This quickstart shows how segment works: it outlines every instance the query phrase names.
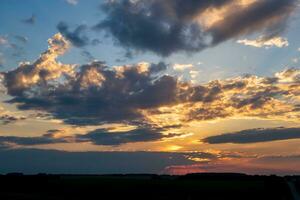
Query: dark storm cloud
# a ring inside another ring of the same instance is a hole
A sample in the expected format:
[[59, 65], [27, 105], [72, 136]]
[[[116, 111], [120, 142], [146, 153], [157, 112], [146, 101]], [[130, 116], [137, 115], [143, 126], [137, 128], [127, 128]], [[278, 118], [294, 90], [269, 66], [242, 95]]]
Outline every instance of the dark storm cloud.
[[26, 19], [21, 20], [23, 23], [33, 25], [36, 23], [36, 17], [37, 16], [33, 15], [32, 16]]
[[[105, 30], [111, 34], [116, 40], [121, 45], [127, 49], [133, 49], [143, 51], [151, 51], [163, 56], [167, 56], [175, 52], [181, 51], [192, 52], [199, 51], [205, 48], [210, 47], [237, 36], [258, 32], [262, 32], [266, 39], [279, 34], [285, 29], [286, 21], [292, 12], [296, 7], [297, 0], [265, 0], [257, 1], [245, 7], [238, 7], [235, 1], [229, 0], [214, 1], [208, 0], [201, 1], [191, 0], [167, 0], [163, 1], [157, 0], [141, 0], [137, 1], [123, 0], [109, 1], [102, 6], [103, 10], [108, 16], [94, 27], [98, 30]], [[208, 27], [201, 25], [196, 19], [201, 19], [203, 12], [213, 8], [227, 7], [228, 7], [224, 15], [224, 19]]]
[[98, 129], [91, 132], [85, 135], [78, 135], [77, 138], [78, 141], [87, 141], [91, 142], [96, 145], [118, 145], [128, 143], [139, 142], [156, 141], [160, 140], [164, 138], [169, 138], [177, 136], [177, 134], [171, 134], [165, 135], [160, 132], [164, 130], [162, 129], [140, 128], [132, 130], [123, 132], [113, 131], [109, 131], [109, 133], [107, 129]]
[[265, 142], [282, 140], [295, 139], [299, 139], [300, 137], [300, 128], [287, 128], [282, 127], [278, 128], [260, 129], [255, 129], [245, 130], [237, 132], [232, 133], [228, 133], [220, 135], [208, 137], [203, 139], [202, 141], [208, 143], [213, 144], [232, 143], [241, 144], [246, 143], [250, 143]]
[[85, 25], [80, 25], [77, 27], [72, 31], [71, 31], [69, 26], [68, 24], [64, 22], [60, 22], [57, 26], [58, 31], [74, 45], [74, 46], [81, 47], [88, 45], [90, 43], [90, 39], [85, 35], [86, 29], [87, 31], [87, 26]]

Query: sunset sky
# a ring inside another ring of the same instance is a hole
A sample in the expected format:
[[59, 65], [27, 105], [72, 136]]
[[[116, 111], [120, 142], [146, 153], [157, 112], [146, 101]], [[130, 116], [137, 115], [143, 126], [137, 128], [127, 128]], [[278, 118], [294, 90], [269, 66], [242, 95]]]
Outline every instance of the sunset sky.
[[35, 173], [154, 173], [183, 174], [193, 172], [242, 172], [252, 174], [291, 174], [300, 173], [300, 27], [299, 0], [101, 0], [0, 0], [0, 173], [16, 172]]

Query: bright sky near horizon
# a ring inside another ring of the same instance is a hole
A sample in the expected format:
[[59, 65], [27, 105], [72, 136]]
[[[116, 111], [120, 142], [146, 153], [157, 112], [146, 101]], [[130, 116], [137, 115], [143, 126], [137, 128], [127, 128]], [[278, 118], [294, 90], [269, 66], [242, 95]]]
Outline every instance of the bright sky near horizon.
[[[0, 0], [0, 156], [7, 164], [0, 166], [0, 174], [17, 170], [27, 173], [48, 172], [71, 173], [65, 169], [62, 155], [75, 153], [72, 161], [75, 173], [130, 173], [134, 167], [137, 172], [156, 173], [218, 172], [224, 171], [269, 174], [300, 173], [300, 39], [299, 0], [220, 0], [216, 1], [172, 0], [31, 0]], [[22, 159], [24, 154], [32, 156], [44, 165], [35, 165]], [[114, 159], [119, 156], [129, 161], [129, 166], [121, 165]], [[57, 150], [56, 169], [52, 168], [53, 150]], [[77, 161], [84, 158], [88, 162], [96, 164], [91, 168]], [[104, 157], [105, 167], [98, 159], [95, 152]], [[153, 164], [147, 167], [151, 159]]]

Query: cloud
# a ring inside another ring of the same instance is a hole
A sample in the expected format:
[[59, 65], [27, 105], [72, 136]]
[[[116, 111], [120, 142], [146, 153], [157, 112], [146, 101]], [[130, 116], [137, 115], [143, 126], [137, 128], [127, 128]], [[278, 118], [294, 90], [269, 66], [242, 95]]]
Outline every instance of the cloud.
[[94, 56], [88, 51], [85, 50], [81, 52], [81, 55], [89, 62], [95, 61], [96, 60]]
[[287, 47], [289, 44], [288, 40], [286, 38], [278, 37], [278, 36], [276, 37], [265, 39], [263, 37], [259, 37], [259, 38], [255, 40], [251, 40], [245, 39], [236, 41], [239, 42], [237, 43], [243, 44], [247, 46], [251, 46], [259, 48], [266, 47], [264, 48], [269, 48], [274, 46], [275, 47], [281, 48], [283, 47]]
[[78, 0], [66, 0], [67, 3], [73, 5], [77, 5], [78, 4]]
[[211, 1], [177, 0], [179, 1], [168, 0], [164, 1], [156, 0], [141, 0], [137, 1], [123, 0], [109, 1], [102, 5], [103, 10], [107, 15], [105, 19], [98, 23], [95, 27], [96, 30], [104, 30], [111, 34], [118, 44], [128, 49], [133, 49], [139, 51], [151, 51], [163, 56], [168, 56], [173, 53], [180, 52], [197, 52], [209, 47], [217, 45], [229, 39], [257, 32], [262, 33], [267, 38], [271, 38], [277, 36], [285, 29], [287, 20], [291, 14], [296, 8], [297, 0], [289, 0], [285, 1], [279, 0], [264, 0], [260, 1], [256, 0], [236, 1], [231, 0]]
[[[51, 150], [46, 150], [30, 149], [0, 149], [0, 173], [3, 174], [11, 172], [21, 172], [27, 174], [47, 173], [54, 174], [117, 174], [124, 173], [128, 174], [133, 173], [160, 174], [167, 166], [176, 164], [183, 165], [196, 163], [186, 158], [186, 156], [190, 154], [180, 153], [154, 152], [71, 152]], [[203, 157], [210, 156], [203, 153]]]
[[147, 128], [138, 128], [133, 130], [125, 131], [110, 131], [106, 129], [98, 129], [84, 135], [78, 135], [77, 137], [77, 141], [87, 141], [97, 145], [118, 145], [126, 143], [142, 142], [153, 141], [158, 141], [165, 138], [170, 138], [178, 136], [178, 134], [162, 134], [163, 129]]
[[0, 136], [0, 144], [5, 144], [9, 145], [9, 144], [21, 146], [26, 146], [41, 145], [59, 143], [64, 143], [67, 141], [62, 138], [55, 138], [50, 134], [45, 134], [45, 135], [38, 137], [25, 137], [7, 136]]
[[60, 77], [63, 73], [67, 73], [72, 71], [72, 66], [59, 63], [55, 60], [57, 56], [61, 55], [67, 51], [69, 47], [69, 42], [63, 38], [60, 34], [56, 34], [53, 38], [48, 40], [49, 45], [49, 49], [42, 54], [39, 59], [37, 59], [33, 64], [27, 63], [21, 63], [17, 69], [7, 73], [5, 75], [4, 85], [6, 85], [9, 93], [13, 95], [21, 96], [25, 95], [25, 90], [39, 83], [44, 82], [48, 80]]
[[[202, 84], [193, 84], [182, 81], [176, 77], [164, 74], [168, 66], [164, 63], [140, 63], [129, 65], [109, 67], [103, 62], [98, 61], [83, 65], [69, 65], [58, 62], [56, 58], [68, 50], [70, 43], [61, 34], [57, 34], [49, 41], [49, 48], [34, 63], [23, 63], [17, 68], [11, 71], [3, 72], [3, 83], [9, 95], [14, 98], [9, 103], [17, 103], [18, 108], [22, 110], [33, 109], [51, 114], [55, 118], [70, 124], [81, 125], [96, 125], [115, 122], [140, 124], [143, 129], [145, 124], [155, 128], [185, 124], [193, 121], [214, 120], [232, 117], [252, 117], [264, 119], [274, 119], [299, 121], [300, 103], [299, 92], [300, 84], [300, 71], [296, 69], [288, 69], [269, 77], [261, 77], [249, 75], [222, 80], [217, 80]], [[198, 73], [192, 73], [194, 78]]]
[[174, 64], [173, 67], [174, 70], [177, 71], [183, 71], [190, 68], [193, 68], [193, 64]]
[[90, 43], [90, 42], [89, 38], [83, 33], [86, 31], [87, 27], [86, 25], [80, 25], [73, 30], [75, 31], [70, 31], [69, 25], [64, 22], [60, 22], [57, 26], [58, 31], [75, 46], [80, 47], [86, 46], [86, 45]]
[[0, 36], [0, 46], [8, 44], [7, 38], [3, 36]]
[[4, 65], [6, 61], [2, 53], [0, 53], [0, 67], [4, 67], [2, 66]]
[[[216, 161], [210, 162], [200, 162], [195, 164], [189, 165], [177, 165], [169, 166], [165, 168], [164, 173], [169, 174], [177, 175], [179, 174], [184, 175], [190, 173], [236, 173], [236, 172], [249, 174], [256, 175], [267, 175], [274, 174], [283, 176], [293, 174], [299, 174], [298, 165], [300, 167], [299, 156], [276, 156], [272, 157], [267, 155], [266, 157], [256, 158], [249, 158], [251, 159], [243, 158], [235, 159], [229, 158], [221, 159]], [[291, 163], [295, 164], [292, 166], [289, 164]], [[282, 164], [286, 162], [288, 164]]]
[[[238, 171], [242, 173], [255, 174], [278, 174], [282, 175], [295, 174], [299, 174], [300, 156], [277, 156], [256, 158], [240, 157], [233, 153], [229, 154], [204, 152], [189, 153], [151, 152], [72, 152], [52, 150], [47, 150], [23, 148], [6, 149], [5, 146], [0, 147], [0, 173], [3, 174], [14, 172], [20, 172], [27, 174], [47, 173], [52, 174], [127, 174], [135, 173], [158, 174], [182, 174], [200, 172], [234, 172]], [[198, 162], [190, 159], [192, 157], [196, 157], [200, 160], [207, 160]], [[289, 163], [293, 163], [292, 167]]]
[[[31, 64], [22, 64], [16, 69], [4, 74], [4, 84], [8, 90], [9, 94], [18, 97], [13, 100], [23, 102], [20, 108], [25, 109], [34, 108], [48, 111], [57, 117], [64, 119], [70, 123], [98, 123], [102, 121], [110, 121], [136, 118], [141, 115], [137, 112], [137, 108], [147, 107], [151, 107], [172, 101], [172, 95], [173, 89], [176, 85], [175, 79], [168, 77], [163, 77], [158, 80], [154, 81], [158, 73], [166, 68], [166, 65], [162, 63], [156, 64], [141, 63], [133, 66], [122, 66], [111, 70], [101, 62], [96, 62], [82, 66], [75, 70], [72, 66], [59, 63], [55, 60], [57, 56], [65, 52], [69, 46], [68, 42], [58, 33], [49, 42], [50, 46], [48, 50], [44, 52], [38, 60]], [[160, 92], [164, 88], [170, 88], [168, 92]]]
[[212, 144], [231, 143], [241, 144], [246, 143], [252, 143], [265, 142], [281, 140], [295, 139], [299, 139], [300, 137], [300, 128], [288, 128], [280, 127], [278, 128], [270, 128], [266, 129], [262, 128], [256, 129], [243, 130], [238, 132], [222, 134], [222, 135], [213, 136], [205, 138], [201, 141]]
[[22, 116], [22, 117], [10, 115], [8, 114], [4, 114], [0, 115], [0, 122], [4, 123], [2, 124], [7, 124], [12, 123], [17, 121], [26, 119], [26, 117]]
[[[182, 135], [177, 133], [169, 133], [165, 132], [171, 127], [160, 128], [150, 127], [149, 126], [139, 127], [131, 126], [133, 127], [125, 127], [121, 128], [116, 127], [112, 128], [102, 128], [91, 131], [87, 133], [82, 134], [78, 134], [74, 133], [71, 135], [67, 133], [67, 131], [58, 129], [48, 130], [46, 134], [39, 136], [30, 137], [8, 136], [0, 136], [0, 145], [6, 145], [8, 149], [10, 147], [14, 148], [16, 146], [27, 146], [44, 145], [61, 143], [65, 144], [72, 143], [90, 143], [94, 145], [115, 146], [130, 143], [143, 142], [147, 142], [160, 141], [166, 139], [170, 139], [178, 137], [182, 137]], [[25, 117], [23, 118], [14, 117], [7, 115], [3, 115], [0, 119], [4, 123], [10, 123], [19, 120], [27, 119]]]
[[22, 20], [21, 21], [26, 24], [33, 25], [36, 23], [36, 17], [37, 16], [33, 15], [32, 16], [26, 19]]
[[19, 35], [15, 35], [14, 38], [19, 41], [25, 44], [28, 42], [28, 38], [24, 36]]
[[[24, 44], [27, 43], [28, 39], [26, 37], [18, 35], [6, 35], [4, 36], [0, 36], [0, 47], [2, 50], [2, 47], [6, 49], [5, 50], [10, 49], [12, 50], [11, 55], [14, 57], [18, 57], [22, 56], [25, 52], [24, 48], [23, 47]], [[3, 55], [2, 56], [2, 65], [4, 60]]]

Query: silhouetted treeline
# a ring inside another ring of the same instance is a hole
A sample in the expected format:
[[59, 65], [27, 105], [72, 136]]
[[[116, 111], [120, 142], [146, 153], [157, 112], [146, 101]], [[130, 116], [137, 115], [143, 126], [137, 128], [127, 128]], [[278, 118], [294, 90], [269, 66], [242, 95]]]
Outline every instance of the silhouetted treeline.
[[286, 178], [275, 176], [250, 176], [243, 174], [216, 174], [212, 173], [204, 174], [191, 174], [183, 176], [153, 175], [144, 174], [134, 175], [52, 175], [43, 174], [27, 176], [18, 173], [14, 173], [0, 176], [1, 187], [0, 191], [0, 199], [32, 200], [39, 199], [47, 200], [74, 199], [120, 199], [143, 200], [169, 200], [218, 199], [232, 199], [247, 200], [258, 199], [287, 200], [292, 199], [291, 193]]

